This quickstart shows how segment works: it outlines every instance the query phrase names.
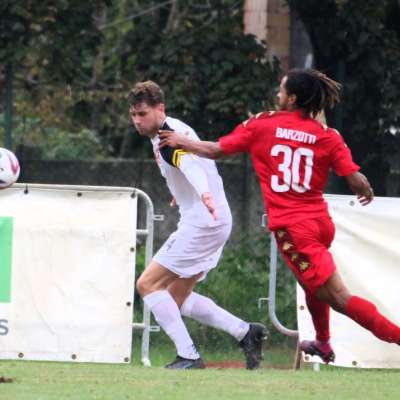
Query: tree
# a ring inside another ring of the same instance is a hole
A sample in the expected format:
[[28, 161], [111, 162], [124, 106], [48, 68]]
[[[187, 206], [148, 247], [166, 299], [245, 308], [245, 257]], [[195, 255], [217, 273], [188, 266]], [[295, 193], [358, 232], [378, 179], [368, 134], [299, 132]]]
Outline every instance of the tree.
[[389, 157], [394, 150], [393, 141], [399, 142], [399, 136], [395, 137], [389, 132], [400, 125], [400, 99], [396, 93], [400, 83], [400, 39], [398, 22], [399, 4], [394, 0], [382, 0], [378, 6], [375, 0], [327, 0], [323, 2], [312, 0], [288, 0], [289, 6], [298, 13], [310, 36], [314, 51], [316, 68], [325, 71], [343, 84], [343, 104], [328, 116], [328, 120], [341, 131], [353, 152], [355, 159], [369, 176], [377, 194], [382, 195], [386, 193], [386, 177], [389, 172]]
[[[23, 26], [30, 26], [28, 35], [24, 29], [15, 33], [18, 51], [29, 64], [29, 79], [24, 80], [25, 87], [29, 87], [31, 96], [26, 99], [21, 95], [17, 103], [19, 115], [32, 117], [35, 112], [41, 118], [37, 130], [44, 124], [59, 126], [64, 131], [79, 132], [86, 127], [94, 131], [112, 156], [129, 156], [143, 154], [143, 149], [148, 143], [132, 133], [125, 96], [135, 81], [151, 78], [161, 84], [166, 93], [168, 112], [184, 119], [206, 137], [225, 133], [241, 120], [248, 119], [248, 112], [257, 112], [273, 102], [279, 67], [277, 62], [270, 64], [266, 59], [266, 43], [259, 43], [254, 36], [244, 34], [242, 22], [242, 1], [228, 0], [167, 1], [157, 2], [150, 0], [117, 0], [105, 7], [102, 1], [81, 3], [73, 0], [64, 0], [52, 8], [49, 1], [27, 14]], [[84, 38], [78, 35], [84, 22], [75, 25], [70, 22], [77, 18], [73, 5], [77, 6], [87, 23]], [[83, 42], [79, 51], [66, 39], [70, 34], [75, 44]], [[41, 36], [32, 28], [39, 19]], [[60, 4], [68, 11], [68, 18], [59, 19], [67, 11], [58, 9]], [[22, 14], [14, 8], [13, 14]], [[33, 3], [25, 0], [25, 6]]]
[[0, 51], [0, 65], [9, 67], [0, 71], [0, 83], [4, 85], [5, 71], [13, 71], [11, 78], [9, 73], [7, 77], [9, 86], [12, 79], [15, 87], [16, 123], [17, 132], [25, 131], [26, 125], [31, 129], [24, 138], [19, 140], [30, 141], [41, 140], [43, 128], [37, 121], [51, 125], [59, 122], [63, 107], [68, 97], [66, 87], [73, 84], [89, 85], [91, 73], [91, 59], [96, 53], [97, 46], [101, 43], [102, 35], [96, 24], [96, 13], [108, 4], [109, 0], [96, 0], [89, 2], [81, 2], [77, 0], [66, 0], [58, 1], [44, 0], [40, 2], [29, 0], [5, 0], [0, 3], [0, 40], [2, 44]]
[[0, 51], [0, 64], [5, 64], [11, 62], [15, 64], [18, 79], [28, 86], [52, 82], [71, 83], [77, 80], [85, 80], [90, 73], [90, 67], [83, 62], [92, 53], [96, 51], [96, 47], [101, 43], [102, 35], [95, 23], [95, 12], [109, 3], [109, 0], [96, 0], [89, 2], [82, 2], [78, 0], [64, 0], [55, 2], [51, 0], [43, 0], [39, 2], [30, 0], [3, 0], [0, 5], [0, 40], [2, 44]]

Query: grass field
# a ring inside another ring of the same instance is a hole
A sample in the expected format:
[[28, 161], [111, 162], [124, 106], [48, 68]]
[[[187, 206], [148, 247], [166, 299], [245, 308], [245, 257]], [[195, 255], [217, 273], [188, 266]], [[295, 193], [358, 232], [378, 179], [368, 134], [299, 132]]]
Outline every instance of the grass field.
[[[266, 352], [265, 368], [255, 371], [249, 371], [242, 369], [219, 369], [211, 368], [199, 371], [175, 371], [165, 370], [162, 366], [173, 358], [173, 352], [152, 350], [153, 368], [141, 367], [136, 357], [130, 365], [90, 364], [16, 361], [0, 361], [0, 376], [14, 377], [14, 383], [0, 383], [0, 400], [64, 400], [77, 399], [81, 400], [120, 399], [150, 400], [155, 399], [174, 400], [271, 399], [296, 399], [353, 400], [400, 399], [400, 371], [388, 370], [354, 370], [324, 367], [318, 372], [312, 371], [308, 365], [297, 371], [290, 370], [293, 355], [292, 351], [270, 350]], [[204, 358], [209, 361], [236, 359], [242, 359], [239, 351], [227, 354], [205, 353]]]

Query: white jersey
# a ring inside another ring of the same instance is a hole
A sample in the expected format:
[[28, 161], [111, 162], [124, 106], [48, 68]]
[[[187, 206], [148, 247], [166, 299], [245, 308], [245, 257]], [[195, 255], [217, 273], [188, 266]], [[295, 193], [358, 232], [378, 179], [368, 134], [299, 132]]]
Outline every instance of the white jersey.
[[[228, 203], [225, 196], [222, 179], [219, 174], [214, 160], [205, 159], [179, 149], [165, 149], [160, 152], [159, 145], [159, 139], [158, 135], [151, 139], [155, 156], [162, 175], [166, 180], [167, 185], [178, 206], [181, 217], [180, 222], [195, 226], [216, 226], [224, 224], [231, 224], [232, 218]], [[169, 128], [194, 140], [200, 140], [193, 129], [178, 119], [167, 117], [165, 121]], [[204, 191], [208, 191], [212, 194], [216, 208], [217, 220], [214, 220], [202, 201], [200, 196]], [[198, 171], [198, 174], [193, 174], [194, 171]]]

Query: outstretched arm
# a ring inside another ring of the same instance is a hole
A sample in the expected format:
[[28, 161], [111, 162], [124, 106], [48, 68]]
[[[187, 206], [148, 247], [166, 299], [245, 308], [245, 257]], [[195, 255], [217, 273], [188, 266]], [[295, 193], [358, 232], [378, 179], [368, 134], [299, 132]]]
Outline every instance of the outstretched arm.
[[207, 176], [205, 172], [201, 167], [193, 156], [193, 155], [186, 154], [181, 157], [181, 161], [179, 167], [180, 170], [184, 175], [188, 181], [194, 188], [201, 199], [203, 203], [215, 221], [217, 219], [217, 215], [213, 197], [209, 189], [208, 181]]
[[202, 157], [212, 159], [216, 159], [222, 157], [223, 153], [221, 148], [218, 142], [202, 141], [196, 141], [189, 138], [176, 132], [172, 131], [161, 130], [159, 132], [160, 142], [159, 147], [161, 148], [167, 146], [175, 148], [180, 148], [195, 154]]
[[364, 206], [368, 204], [373, 200], [374, 196], [373, 190], [367, 178], [360, 172], [355, 173], [344, 177], [348, 185], [352, 191], [356, 194], [358, 198], [360, 203]]

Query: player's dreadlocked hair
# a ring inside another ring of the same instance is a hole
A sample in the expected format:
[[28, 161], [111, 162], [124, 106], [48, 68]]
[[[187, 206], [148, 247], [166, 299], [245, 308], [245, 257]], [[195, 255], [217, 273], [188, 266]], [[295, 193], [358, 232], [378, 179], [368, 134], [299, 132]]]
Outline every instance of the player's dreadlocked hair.
[[327, 107], [332, 108], [336, 103], [340, 102], [339, 92], [342, 86], [337, 82], [329, 78], [321, 72], [313, 69], [293, 69], [288, 71], [287, 75], [287, 80], [285, 85], [288, 95], [296, 94], [296, 106], [304, 110], [305, 114], [315, 117]]
[[134, 87], [130, 91], [127, 97], [127, 99], [129, 106], [135, 106], [141, 103], [145, 103], [151, 106], [155, 106], [161, 103], [164, 103], [164, 94], [161, 88], [154, 82], [149, 80], [149, 81], [140, 82], [136, 83]]

